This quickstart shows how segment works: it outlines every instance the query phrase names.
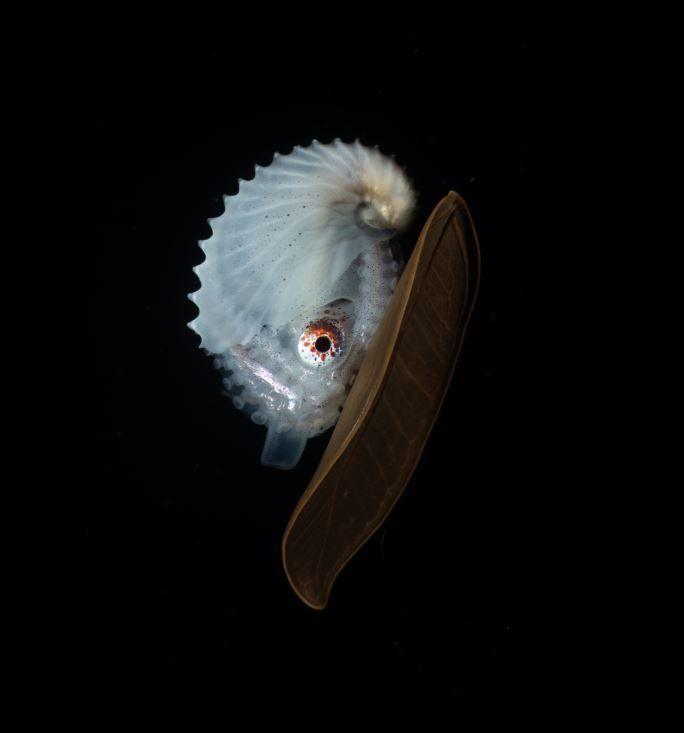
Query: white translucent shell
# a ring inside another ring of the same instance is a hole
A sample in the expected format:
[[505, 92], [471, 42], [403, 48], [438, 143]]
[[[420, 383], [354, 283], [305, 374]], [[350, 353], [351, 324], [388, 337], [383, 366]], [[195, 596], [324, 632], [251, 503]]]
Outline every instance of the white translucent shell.
[[335, 285], [359, 254], [380, 240], [386, 240], [406, 223], [414, 202], [411, 186], [403, 171], [393, 160], [359, 143], [347, 144], [338, 140], [330, 144], [313, 143], [308, 147], [297, 147], [288, 155], [276, 155], [270, 167], [257, 168], [254, 179], [241, 182], [238, 194], [225, 198], [225, 213], [211, 222], [213, 237], [200, 243], [207, 259], [194, 269], [201, 281], [201, 288], [189, 296], [199, 308], [199, 316], [189, 324], [202, 338], [201, 346], [211, 353], [221, 354], [234, 345], [246, 345], [266, 325], [278, 328], [308, 309], [345, 294], [335, 291]]

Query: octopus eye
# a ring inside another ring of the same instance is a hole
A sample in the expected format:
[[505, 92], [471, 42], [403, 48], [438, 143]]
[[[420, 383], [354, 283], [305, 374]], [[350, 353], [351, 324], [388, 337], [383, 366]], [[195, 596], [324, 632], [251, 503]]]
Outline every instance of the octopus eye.
[[301, 335], [298, 342], [298, 352], [300, 357], [306, 364], [316, 367], [326, 366], [340, 361], [344, 352], [344, 334], [338, 321], [324, 319], [310, 322]]

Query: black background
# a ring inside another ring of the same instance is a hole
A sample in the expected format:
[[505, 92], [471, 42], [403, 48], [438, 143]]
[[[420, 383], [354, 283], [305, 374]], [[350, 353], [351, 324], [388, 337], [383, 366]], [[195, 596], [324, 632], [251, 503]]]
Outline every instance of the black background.
[[[55, 25], [56, 187], [55, 316], [57, 378], [55, 567], [57, 659], [56, 718], [277, 720], [321, 724], [346, 714], [394, 721], [507, 710], [513, 702], [521, 658], [514, 652], [513, 580], [523, 557], [516, 514], [522, 482], [517, 463], [520, 427], [521, 220], [523, 144], [520, 104], [524, 43], [515, 36], [490, 38], [444, 19], [432, 26], [418, 24], [170, 22], [60, 22]], [[455, 377], [424, 456], [403, 497], [381, 530], [339, 576], [326, 611], [310, 611], [290, 591], [280, 563], [280, 542], [287, 520], [321, 457], [328, 435], [309, 443], [299, 467], [288, 473], [263, 468], [258, 461], [265, 434], [221, 396], [220, 377], [186, 325], [197, 313], [187, 294], [199, 286], [191, 268], [203, 259], [196, 242], [211, 234], [206, 220], [223, 212], [222, 195], [236, 193], [238, 180], [294, 145], [337, 137], [378, 146], [405, 167], [420, 195], [417, 221], [404, 240], [406, 255], [430, 209], [452, 188], [466, 197], [478, 228], [483, 259], [481, 292]]]

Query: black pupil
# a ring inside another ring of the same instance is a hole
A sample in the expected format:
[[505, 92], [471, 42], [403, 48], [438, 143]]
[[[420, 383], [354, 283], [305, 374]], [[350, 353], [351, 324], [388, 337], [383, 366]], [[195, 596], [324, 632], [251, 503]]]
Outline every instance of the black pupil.
[[330, 349], [331, 345], [330, 339], [326, 336], [320, 336], [315, 343], [315, 348], [320, 352], [326, 352]]

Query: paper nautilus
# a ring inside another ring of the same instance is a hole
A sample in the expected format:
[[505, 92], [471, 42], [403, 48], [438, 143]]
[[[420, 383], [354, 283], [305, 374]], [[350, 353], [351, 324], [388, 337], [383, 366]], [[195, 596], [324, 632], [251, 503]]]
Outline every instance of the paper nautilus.
[[257, 168], [253, 180], [241, 181], [238, 194], [225, 198], [225, 214], [210, 221], [214, 235], [200, 244], [207, 258], [195, 269], [202, 286], [189, 296], [200, 312], [189, 325], [201, 336], [201, 347], [212, 355], [235, 406], [267, 430], [262, 456], [263, 464], [287, 470], [297, 464], [307, 440], [336, 425], [317, 471], [294, 511], [284, 535], [282, 550], [286, 574], [297, 595], [312, 608], [325, 608], [336, 575], [384, 521], [410, 479], [434, 424], [452, 375], [475, 298], [479, 279], [479, 251], [471, 217], [463, 200], [453, 191], [440, 201], [428, 219], [404, 270], [392, 254], [390, 240], [410, 222], [416, 198], [409, 180], [399, 165], [376, 149], [337, 141], [295, 148], [289, 155], [276, 154], [270, 166]]

